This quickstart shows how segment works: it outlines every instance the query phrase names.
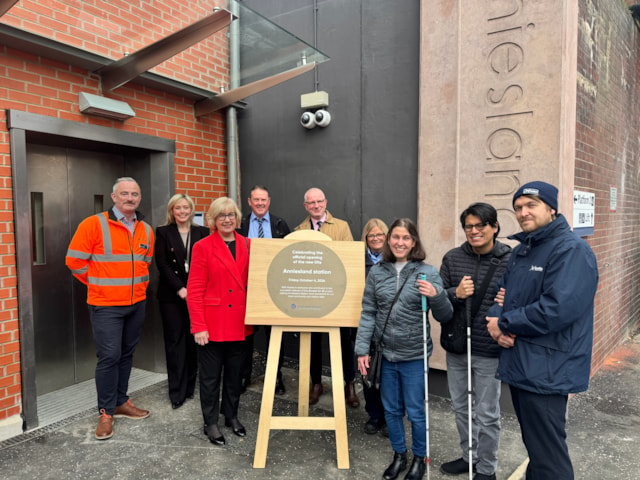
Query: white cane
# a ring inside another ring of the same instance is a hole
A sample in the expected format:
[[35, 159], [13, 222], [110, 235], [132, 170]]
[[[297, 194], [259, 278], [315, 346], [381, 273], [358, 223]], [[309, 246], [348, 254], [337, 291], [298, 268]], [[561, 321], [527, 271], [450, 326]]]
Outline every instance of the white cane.
[[469, 480], [472, 480], [473, 476], [473, 452], [472, 441], [473, 437], [472, 432], [473, 425], [472, 418], [472, 402], [473, 398], [472, 385], [471, 354], [471, 324], [472, 320], [471, 315], [472, 297], [467, 297], [465, 303], [466, 316], [467, 352], [467, 372], [468, 380], [467, 384], [468, 390], [468, 453], [469, 475]]
[[[427, 480], [430, 480], [430, 455], [429, 432], [429, 424], [428, 387], [428, 354], [427, 331], [427, 300], [425, 295], [421, 295], [421, 299], [423, 320], [423, 345], [424, 367], [425, 398], [424, 403], [426, 426], [426, 458]], [[422, 280], [426, 280], [426, 275], [420, 273], [419, 278]]]

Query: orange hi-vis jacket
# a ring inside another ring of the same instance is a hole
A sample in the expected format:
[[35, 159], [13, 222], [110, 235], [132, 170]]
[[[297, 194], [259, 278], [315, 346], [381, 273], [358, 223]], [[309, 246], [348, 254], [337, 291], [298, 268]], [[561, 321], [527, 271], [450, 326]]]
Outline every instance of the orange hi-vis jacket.
[[149, 266], [153, 256], [154, 236], [152, 228], [142, 220], [143, 216], [136, 212], [136, 221], [133, 236], [125, 225], [117, 220], [112, 210], [88, 217], [81, 222], [69, 246], [66, 258], [66, 264], [76, 278], [88, 286], [87, 304], [97, 306], [121, 306], [132, 305], [146, 299], [146, 292], [149, 281]]

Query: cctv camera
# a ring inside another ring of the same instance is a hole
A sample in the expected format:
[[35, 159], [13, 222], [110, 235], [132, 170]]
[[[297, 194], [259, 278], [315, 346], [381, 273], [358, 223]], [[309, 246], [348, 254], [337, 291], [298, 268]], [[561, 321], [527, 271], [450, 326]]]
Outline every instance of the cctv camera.
[[321, 109], [315, 112], [315, 122], [318, 126], [323, 127], [325, 127], [329, 125], [331, 121], [331, 116], [329, 112], [323, 109]]
[[300, 121], [301, 125], [306, 128], [310, 129], [314, 128], [316, 124], [315, 117], [313, 113], [308, 111], [305, 111], [301, 116]]

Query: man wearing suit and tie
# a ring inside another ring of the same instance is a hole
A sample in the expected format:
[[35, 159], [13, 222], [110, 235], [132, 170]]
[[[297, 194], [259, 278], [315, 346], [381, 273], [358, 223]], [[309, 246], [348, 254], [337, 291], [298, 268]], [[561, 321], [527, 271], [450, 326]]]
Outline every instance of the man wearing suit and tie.
[[[270, 202], [270, 196], [267, 187], [260, 185], [256, 185], [251, 188], [248, 203], [252, 212], [244, 216], [237, 232], [242, 235], [249, 238], [282, 238], [290, 233], [290, 229], [287, 223], [281, 218], [274, 215], [269, 212]], [[254, 333], [246, 337], [247, 351], [247, 356], [243, 370], [242, 376], [243, 382], [243, 390], [246, 389], [251, 379], [254, 344]], [[283, 349], [281, 349], [276, 384], [275, 393], [280, 394], [284, 394], [286, 390], [283, 382], [281, 370], [283, 359]], [[271, 326], [265, 326], [265, 332], [267, 339], [267, 346], [270, 340]]]

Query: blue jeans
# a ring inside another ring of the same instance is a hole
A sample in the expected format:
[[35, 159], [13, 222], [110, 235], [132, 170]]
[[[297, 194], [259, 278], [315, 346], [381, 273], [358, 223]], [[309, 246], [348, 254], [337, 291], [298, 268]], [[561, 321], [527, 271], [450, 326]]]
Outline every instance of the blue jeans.
[[411, 425], [412, 445], [411, 449], [415, 456], [426, 457], [426, 427], [425, 404], [425, 381], [424, 360], [419, 360], [400, 362], [391, 362], [383, 358], [381, 372], [381, 395], [384, 408], [384, 414], [388, 429], [391, 446], [396, 453], [403, 453], [407, 451], [403, 419], [406, 410]]
[[145, 316], [146, 301], [129, 306], [88, 306], [92, 325], [93, 336], [98, 362], [96, 367], [95, 378], [98, 400], [98, 410], [104, 409], [108, 415], [113, 415], [116, 407], [126, 402], [129, 398], [127, 393], [134, 351], [140, 339]]
[[[497, 469], [500, 437], [500, 403], [501, 383], [495, 376], [498, 364], [498, 358], [483, 357], [472, 354], [471, 363], [473, 396], [472, 401], [472, 462], [477, 465], [477, 472], [489, 476], [495, 473]], [[455, 417], [463, 459], [468, 462], [468, 377], [467, 354], [456, 354], [447, 352], [446, 357], [448, 385]]]

